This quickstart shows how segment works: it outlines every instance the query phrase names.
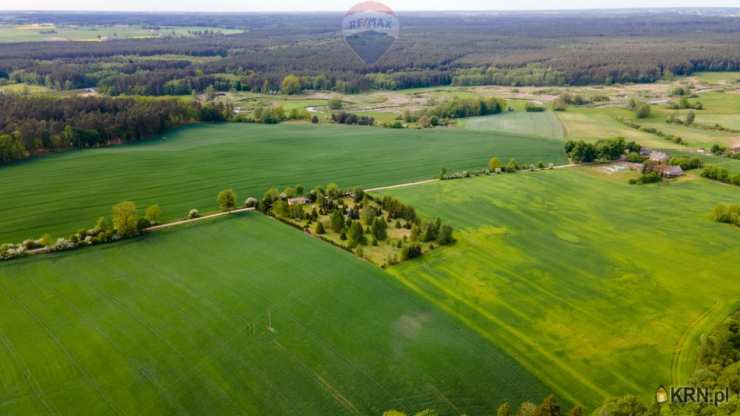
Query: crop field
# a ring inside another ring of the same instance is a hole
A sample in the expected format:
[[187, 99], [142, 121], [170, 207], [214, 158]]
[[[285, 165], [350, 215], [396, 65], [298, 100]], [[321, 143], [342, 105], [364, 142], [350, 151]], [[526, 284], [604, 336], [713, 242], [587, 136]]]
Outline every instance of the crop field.
[[0, 264], [0, 414], [288, 414], [296, 415], [377, 414], [392, 408], [414, 411], [431, 407], [445, 414], [480, 414], [507, 399], [516, 402], [546, 395], [547, 388], [494, 345], [405, 288], [381, 269], [261, 214], [237, 214], [231, 217], [152, 234], [136, 240], [62, 254]]
[[170, 36], [176, 37], [193, 36], [192, 32], [207, 30], [225, 34], [242, 33], [239, 30], [203, 27], [163, 27], [155, 29], [129, 25], [95, 26], [56, 26], [49, 24], [42, 24], [38, 25], [0, 25], [0, 43], [52, 41], [98, 41], [108, 39], [151, 38]]
[[0, 181], [3, 185], [3, 198], [0, 204], [0, 242], [16, 241], [49, 233], [56, 237], [93, 224], [99, 216], [108, 215], [112, 205], [123, 200], [133, 200], [142, 207], [157, 202], [163, 209], [163, 219], [181, 218], [192, 208], [211, 210], [216, 208], [216, 193], [227, 188], [234, 188], [242, 202], [248, 195], [261, 196], [270, 186], [285, 187], [300, 183], [308, 187], [334, 182], [343, 187], [375, 187], [427, 179], [439, 174], [441, 169], [468, 169], [484, 167], [491, 156], [496, 155], [502, 160], [513, 158], [522, 163], [551, 162], [558, 164], [566, 162], [561, 143], [557, 141], [496, 133], [470, 132], [447, 128], [428, 130], [370, 128], [302, 124], [272, 126], [239, 124], [201, 125], [181, 129], [141, 144], [63, 153], [3, 167], [0, 171]]
[[682, 385], [691, 372], [698, 336], [740, 306], [740, 275], [737, 268], [738, 233], [734, 227], [712, 221], [709, 214], [718, 203], [740, 203], [740, 189], [690, 175], [672, 183], [638, 186], [626, 184], [631, 174], [604, 174], [597, 168], [573, 168], [440, 182], [386, 192], [417, 207], [422, 215], [443, 217], [458, 229], [456, 245], [389, 269], [402, 283], [436, 304], [486, 338], [500, 346], [555, 391], [574, 402], [592, 407], [601, 403], [604, 397], [632, 393], [649, 400], [657, 385]]
[[564, 136], [562, 125], [556, 115], [551, 111], [538, 113], [532, 112], [511, 112], [490, 116], [474, 117], [461, 120], [461, 123], [465, 129], [471, 130], [494, 131], [540, 137], [552, 139], [562, 140]]

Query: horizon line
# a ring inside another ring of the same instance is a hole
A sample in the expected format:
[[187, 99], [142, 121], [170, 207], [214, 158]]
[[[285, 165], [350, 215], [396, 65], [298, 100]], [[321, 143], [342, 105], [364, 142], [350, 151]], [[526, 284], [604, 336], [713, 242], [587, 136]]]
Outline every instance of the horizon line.
[[[740, 10], [740, 6], [681, 6], [677, 7], [661, 6], [639, 6], [637, 7], [605, 7], [597, 8], [565, 7], [557, 9], [442, 9], [438, 10], [430, 9], [394, 9], [394, 11], [417, 13], [507, 13], [538, 12], [544, 13], [549, 12], [574, 11], [641, 11], [654, 10], [658, 11], [685, 10]], [[114, 10], [96, 9], [0, 9], [0, 13], [133, 13], [156, 14], [174, 13], [189, 14], [221, 14], [228, 13], [251, 14], [305, 14], [328, 13], [345, 13], [346, 10], [331, 9], [323, 10], [296, 10], [292, 11], [280, 10], [160, 10], [118, 9]]]

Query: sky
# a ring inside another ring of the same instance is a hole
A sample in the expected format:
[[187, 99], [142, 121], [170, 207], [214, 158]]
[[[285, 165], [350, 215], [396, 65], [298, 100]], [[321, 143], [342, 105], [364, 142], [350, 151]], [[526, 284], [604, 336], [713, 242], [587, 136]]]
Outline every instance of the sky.
[[[282, 0], [277, 2], [246, 0], [124, 0], [0, 0], [0, 10], [68, 10], [123, 11], [148, 11], [152, 12], [171, 11], [202, 11], [224, 12], [275, 11], [345, 11], [360, 0]], [[431, 2], [427, 0], [381, 0], [395, 10], [528, 10], [632, 8], [659, 7], [673, 8], [678, 7], [740, 7], [738, 0], [558, 0], [469, 0], [439, 1]]]

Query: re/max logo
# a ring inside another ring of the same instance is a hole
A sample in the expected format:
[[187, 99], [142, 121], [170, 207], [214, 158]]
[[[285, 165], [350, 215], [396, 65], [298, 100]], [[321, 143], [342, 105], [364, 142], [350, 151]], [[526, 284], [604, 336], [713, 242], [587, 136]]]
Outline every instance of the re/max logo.
[[352, 30], [357, 29], [392, 29], [392, 20], [387, 18], [373, 17], [363, 17], [365, 18], [360, 18], [350, 21], [348, 28]]
[[714, 405], [718, 406], [726, 402], [730, 399], [730, 392], [729, 388], [721, 389], [716, 389], [693, 387], [670, 387], [670, 399], [672, 403], [680, 404], [693, 403], [701, 403]]

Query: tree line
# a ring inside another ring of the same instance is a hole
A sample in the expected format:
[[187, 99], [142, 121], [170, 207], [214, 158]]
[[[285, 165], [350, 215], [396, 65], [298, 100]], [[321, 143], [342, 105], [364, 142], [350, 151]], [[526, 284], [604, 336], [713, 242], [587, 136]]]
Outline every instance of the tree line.
[[95, 147], [134, 142], [195, 121], [223, 121], [231, 117], [231, 108], [221, 104], [204, 104], [173, 99], [157, 99], [137, 98], [32, 96], [0, 95], [0, 164], [22, 159], [32, 155], [46, 152]]

